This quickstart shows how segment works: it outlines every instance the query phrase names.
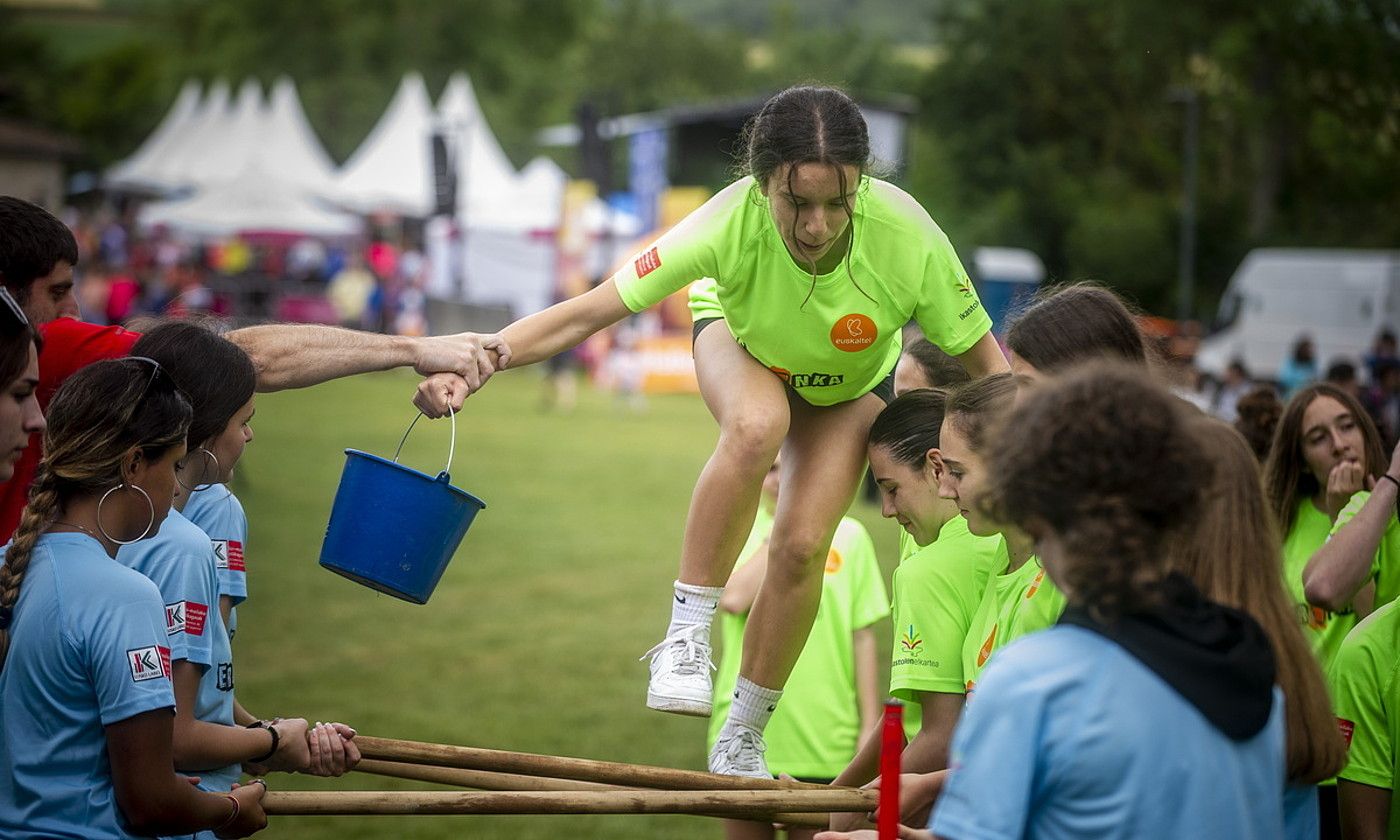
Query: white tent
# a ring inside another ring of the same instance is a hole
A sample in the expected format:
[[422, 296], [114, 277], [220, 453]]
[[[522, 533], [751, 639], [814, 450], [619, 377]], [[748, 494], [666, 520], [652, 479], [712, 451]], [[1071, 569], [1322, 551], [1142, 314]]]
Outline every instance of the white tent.
[[468, 77], [460, 71], [451, 77], [439, 101], [437, 111], [438, 127], [448, 139], [453, 154], [458, 183], [458, 214], [470, 224], [493, 224], [496, 209], [508, 202], [508, 196], [515, 191], [516, 173], [486, 121]]
[[274, 84], [259, 141], [258, 163], [271, 178], [299, 187], [313, 195], [323, 195], [332, 191], [334, 182], [334, 165], [307, 119], [292, 79], [281, 77]]
[[256, 80], [249, 78], [241, 85], [231, 110], [218, 126], [217, 134], [203, 137], [200, 145], [192, 147], [183, 159], [179, 175], [184, 181], [199, 187], [227, 182], [238, 177], [253, 163], [255, 156], [265, 148], [263, 135], [265, 107], [261, 85]]
[[431, 146], [432, 109], [424, 81], [420, 75], [413, 73], [405, 76], [385, 112], [366, 138], [341, 169], [330, 197], [347, 207], [363, 212], [388, 211], [416, 217], [428, 216], [434, 205]]
[[186, 80], [172, 106], [157, 127], [141, 146], [131, 156], [107, 169], [105, 180], [109, 187], [162, 192], [171, 187], [159, 176], [163, 163], [184, 141], [190, 127], [201, 112], [200, 97], [200, 86], [195, 80]]
[[173, 143], [152, 168], [152, 179], [170, 192], [187, 189], [193, 184], [189, 174], [204, 150], [216, 142], [225, 131], [230, 118], [229, 111], [230, 92], [227, 83], [220, 78], [210, 86], [200, 107], [185, 126], [178, 143]]
[[326, 237], [346, 237], [360, 234], [362, 225], [358, 217], [324, 207], [297, 188], [275, 178], [256, 164], [250, 164], [238, 173], [238, 177], [205, 187], [192, 197], [147, 205], [141, 209], [137, 222], [144, 229], [164, 226], [193, 236], [212, 237], [257, 233], [295, 234]]

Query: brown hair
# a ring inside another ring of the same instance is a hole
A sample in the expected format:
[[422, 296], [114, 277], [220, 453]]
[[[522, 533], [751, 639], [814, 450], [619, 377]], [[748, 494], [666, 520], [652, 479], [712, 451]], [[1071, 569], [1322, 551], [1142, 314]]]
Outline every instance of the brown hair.
[[946, 388], [965, 384], [971, 381], [971, 377], [963, 366], [954, 358], [925, 338], [921, 336], [908, 341], [902, 349], [902, 353], [916, 361], [925, 379], [935, 388]]
[[128, 358], [96, 362], [73, 375], [56, 394], [48, 410], [43, 459], [29, 493], [29, 500], [0, 568], [0, 664], [2, 669], [11, 641], [9, 626], [36, 541], [74, 498], [95, 494], [122, 482], [122, 462], [134, 445], [148, 458], [158, 458], [184, 441], [191, 419], [190, 405], [167, 375], [156, 375], [150, 362]]
[[[786, 174], [787, 188], [791, 195], [794, 167], [807, 162], [830, 166], [837, 174], [842, 206], [851, 225], [843, 260], [849, 279], [858, 291], [873, 302], [873, 298], [860, 287], [851, 271], [850, 258], [854, 250], [856, 233], [844, 166], [853, 166], [863, 173], [871, 167], [868, 128], [860, 108], [849, 95], [839, 89], [817, 85], [802, 85], [788, 88], [771, 97], [745, 126], [741, 139], [744, 155], [741, 170], [754, 178], [761, 190], [766, 191], [769, 180], [783, 165], [790, 165]], [[802, 306], [809, 300], [817, 285], [816, 264], [812, 261], [812, 284]], [[796, 217], [789, 235], [796, 240]]]
[[1174, 565], [1192, 580], [1208, 599], [1246, 612], [1259, 623], [1270, 640], [1277, 666], [1277, 681], [1284, 695], [1288, 780], [1301, 784], [1316, 784], [1335, 775], [1345, 762], [1345, 747], [1337, 729], [1322, 671], [1303, 634], [1283, 583], [1279, 558], [1282, 552], [1279, 531], [1264, 493], [1255, 458], [1245, 439], [1226, 423], [1199, 414], [1192, 419], [1191, 429], [1203, 454], [1215, 465], [1213, 479], [1204, 491], [1203, 511]]
[[1315, 383], [1302, 389], [1290, 399], [1277, 426], [1264, 467], [1264, 486], [1282, 535], [1287, 535], [1292, 528], [1300, 500], [1315, 496], [1322, 488], [1317, 479], [1308, 472], [1302, 445], [1303, 419], [1307, 409], [1316, 398], [1326, 396], [1338, 401], [1351, 414], [1361, 430], [1363, 438], [1364, 472], [1372, 478], [1378, 480], [1388, 463], [1381, 437], [1372, 419], [1356, 399], [1339, 388], [1327, 383]]
[[1109, 289], [1088, 283], [1080, 283], [1050, 290], [1013, 320], [1006, 333], [1006, 344], [1013, 353], [1043, 373], [1049, 373], [1094, 359], [1109, 358], [1140, 365], [1148, 364], [1149, 352], [1133, 313], [1122, 299]]
[[968, 442], [969, 447], [976, 453], [982, 454], [988, 431], [1012, 405], [1016, 395], [1016, 385], [1013, 376], [1008, 373], [999, 373], [972, 381], [951, 391], [949, 395], [945, 411], [945, 418]]
[[1234, 424], [1235, 430], [1241, 434], [1260, 464], [1265, 461], [1283, 411], [1283, 406], [1275, 390], [1269, 386], [1257, 386], [1239, 399], [1236, 406], [1237, 418]]
[[1095, 363], [1074, 369], [1028, 392], [999, 428], [986, 459], [993, 485], [987, 499], [999, 518], [1029, 532], [1042, 524], [1055, 532], [1074, 561], [1055, 571], [1066, 594], [1104, 620], [1157, 602], [1157, 584], [1167, 573], [1172, 543], [1200, 508], [1200, 489], [1210, 478], [1211, 466], [1189, 435], [1186, 416], [1177, 399], [1142, 376], [1141, 369], [1121, 364]]
[[886, 406], [872, 423], [867, 439], [867, 447], [884, 447], [896, 461], [910, 467], [921, 467], [926, 460], [928, 451], [939, 447], [940, 427], [945, 415], [947, 400], [946, 392], [938, 389], [917, 389], [901, 395]]

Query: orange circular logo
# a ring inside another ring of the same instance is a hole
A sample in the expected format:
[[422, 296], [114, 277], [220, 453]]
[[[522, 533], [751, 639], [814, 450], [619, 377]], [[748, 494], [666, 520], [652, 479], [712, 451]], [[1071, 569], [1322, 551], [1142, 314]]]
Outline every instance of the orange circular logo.
[[829, 551], [825, 569], [825, 574], [835, 574], [840, 570], [843, 564], [843, 560], [842, 556], [836, 549], [832, 548]]
[[831, 329], [830, 338], [835, 348], [847, 352], [858, 352], [871, 346], [879, 335], [875, 322], [869, 317], [857, 312], [840, 317]]

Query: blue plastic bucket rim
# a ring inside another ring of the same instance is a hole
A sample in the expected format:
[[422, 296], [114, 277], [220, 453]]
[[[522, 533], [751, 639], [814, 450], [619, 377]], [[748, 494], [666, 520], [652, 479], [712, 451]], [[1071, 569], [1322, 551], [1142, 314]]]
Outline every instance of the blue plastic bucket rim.
[[450, 483], [450, 475], [445, 470], [434, 477], [398, 462], [374, 454], [351, 448], [347, 448], [343, 452], [348, 456], [358, 456], [396, 469], [413, 477], [441, 485], [464, 498], [483, 510], [486, 506], [485, 502], [474, 495]]

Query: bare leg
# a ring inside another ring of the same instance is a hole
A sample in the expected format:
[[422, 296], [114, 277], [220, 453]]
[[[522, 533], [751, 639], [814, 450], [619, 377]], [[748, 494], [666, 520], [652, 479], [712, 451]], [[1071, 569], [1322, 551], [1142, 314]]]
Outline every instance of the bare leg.
[[785, 684], [809, 634], [820, 601], [822, 572], [835, 529], [852, 501], [865, 465], [866, 440], [870, 426], [885, 404], [876, 396], [868, 393], [857, 400], [829, 407], [813, 407], [796, 398], [792, 399], [792, 423], [783, 448], [782, 475], [765, 577], [749, 616], [745, 634], [741, 675], [759, 686], [778, 690]]
[[774, 840], [776, 832], [771, 823], [732, 819], [726, 819], [722, 821], [724, 829], [725, 840]]
[[679, 581], [700, 586], [724, 586], [752, 527], [764, 477], [776, 457], [789, 425], [789, 406], [783, 383], [738, 345], [722, 321], [706, 327], [697, 339], [695, 350], [696, 369], [703, 398], [720, 427], [719, 442], [696, 483], [686, 522]]

